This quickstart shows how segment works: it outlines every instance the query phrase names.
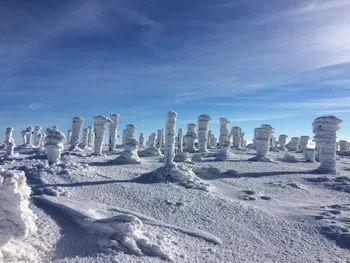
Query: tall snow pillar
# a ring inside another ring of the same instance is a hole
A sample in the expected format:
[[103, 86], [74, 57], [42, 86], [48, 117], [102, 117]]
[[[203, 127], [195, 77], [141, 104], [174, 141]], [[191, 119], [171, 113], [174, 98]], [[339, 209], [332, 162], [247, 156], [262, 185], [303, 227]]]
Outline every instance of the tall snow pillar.
[[167, 115], [166, 125], [165, 132], [165, 137], [164, 158], [164, 166], [168, 167], [172, 167], [176, 166], [173, 160], [175, 156], [175, 133], [176, 121], [177, 113], [174, 111], [169, 111]]
[[109, 127], [109, 151], [113, 151], [116, 149], [117, 141], [117, 134], [118, 124], [120, 116], [119, 114], [111, 114], [109, 118], [112, 120]]
[[212, 119], [210, 115], [206, 114], [203, 114], [199, 116], [198, 121], [198, 139], [199, 151], [201, 152], [205, 152], [207, 151], [208, 135], [208, 127], [209, 123]]
[[79, 144], [80, 135], [82, 126], [84, 121], [84, 119], [80, 117], [73, 117], [72, 122], [72, 130], [70, 146], [70, 150], [76, 150]]

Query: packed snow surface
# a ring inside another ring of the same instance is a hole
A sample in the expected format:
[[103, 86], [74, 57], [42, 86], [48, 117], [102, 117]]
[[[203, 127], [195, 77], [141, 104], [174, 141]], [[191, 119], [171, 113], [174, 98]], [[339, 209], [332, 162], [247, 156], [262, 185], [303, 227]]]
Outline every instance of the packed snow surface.
[[[60, 164], [50, 165], [37, 154], [21, 149], [18, 157], [11, 160], [4, 160], [2, 164], [0, 196], [0, 262], [67, 262], [71, 263], [102, 262], [257, 262], [350, 262], [350, 158], [346, 156], [337, 156], [337, 174], [317, 174], [318, 163], [307, 162], [303, 154], [295, 152], [270, 152], [267, 156], [272, 162], [253, 162], [248, 160], [256, 155], [255, 150], [232, 150], [225, 161], [216, 161], [220, 149], [214, 149], [202, 154], [201, 162], [187, 162], [168, 168], [155, 156], [141, 157], [140, 164], [116, 164], [114, 160], [124, 151], [118, 147], [113, 153], [104, 148], [105, 156], [95, 156], [90, 149], [83, 152], [63, 152]], [[0, 152], [0, 157], [6, 154], [5, 149]], [[189, 153], [189, 160], [196, 153]]]

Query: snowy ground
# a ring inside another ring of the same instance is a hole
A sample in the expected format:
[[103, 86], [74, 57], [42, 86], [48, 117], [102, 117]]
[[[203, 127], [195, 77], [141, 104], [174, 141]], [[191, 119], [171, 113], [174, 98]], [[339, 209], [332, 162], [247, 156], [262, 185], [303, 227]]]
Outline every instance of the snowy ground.
[[[27, 244], [37, 252], [37, 262], [256, 262], [350, 262], [350, 157], [338, 157], [339, 175], [319, 175], [311, 173], [319, 164], [306, 163], [301, 153], [292, 153], [299, 162], [283, 159], [283, 153], [270, 152], [273, 163], [247, 161], [254, 156], [254, 151], [238, 152], [227, 162], [214, 162], [215, 154], [209, 154], [204, 158], [204, 162], [184, 165], [193, 169], [208, 187], [208, 191], [188, 188], [173, 183], [146, 183], [135, 178], [163, 166], [158, 157], [144, 157], [140, 165], [114, 165], [111, 161], [120, 155], [120, 151], [103, 157], [91, 156], [89, 151], [64, 156], [64, 163], [53, 169], [47, 167], [44, 160], [36, 159], [31, 152], [23, 153], [13, 162], [3, 161], [2, 168], [24, 170], [32, 191], [31, 208], [37, 216], [38, 234], [27, 239]], [[30, 262], [25, 255], [11, 262]]]

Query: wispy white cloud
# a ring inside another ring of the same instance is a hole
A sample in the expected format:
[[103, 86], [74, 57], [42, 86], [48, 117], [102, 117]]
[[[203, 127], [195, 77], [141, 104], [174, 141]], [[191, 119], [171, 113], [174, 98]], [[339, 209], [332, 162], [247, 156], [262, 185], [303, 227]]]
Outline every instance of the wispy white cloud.
[[40, 103], [34, 102], [28, 105], [29, 109], [34, 110], [38, 110], [44, 107], [44, 103]]

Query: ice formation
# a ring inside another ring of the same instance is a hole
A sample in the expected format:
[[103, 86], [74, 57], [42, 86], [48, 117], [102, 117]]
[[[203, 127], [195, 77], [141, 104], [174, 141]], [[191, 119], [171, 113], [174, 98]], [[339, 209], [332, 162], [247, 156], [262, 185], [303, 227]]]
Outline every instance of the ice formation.
[[319, 148], [319, 153], [318, 151], [319, 157], [320, 165], [318, 169], [319, 172], [332, 173], [336, 173], [336, 132], [339, 128], [339, 124], [343, 121], [335, 116], [323, 116], [315, 119], [313, 123], [313, 131], [315, 135], [314, 138]]
[[177, 143], [177, 152], [174, 158], [174, 161], [177, 162], [181, 162], [190, 161], [189, 154], [188, 152], [184, 152], [183, 149], [183, 130], [181, 128], [178, 130]]
[[157, 146], [158, 148], [162, 148], [163, 144], [163, 140], [164, 132], [163, 134], [164, 130], [162, 129], [158, 129], [157, 132]]
[[116, 114], [111, 114], [109, 118], [112, 120], [109, 127], [109, 151], [113, 151], [116, 149], [117, 141], [117, 132], [120, 115], [115, 113]]
[[237, 126], [234, 126], [231, 128], [230, 137], [232, 137], [232, 147], [237, 149], [241, 149], [242, 147], [242, 138], [243, 140], [242, 130], [241, 128]]
[[156, 135], [157, 134], [153, 133], [149, 136], [148, 145], [150, 148], [155, 148], [155, 145]]
[[83, 130], [81, 144], [80, 142], [79, 146], [81, 149], [85, 149], [88, 145], [88, 128], [84, 128]]
[[228, 125], [230, 122], [231, 121], [227, 118], [223, 117], [221, 118], [220, 119], [220, 128], [219, 145], [220, 147], [224, 145], [226, 145], [223, 147], [229, 147], [229, 145], [227, 145], [229, 142], [229, 132]]
[[93, 117], [94, 121], [95, 138], [94, 145], [94, 154], [100, 156], [102, 155], [103, 146], [106, 129], [107, 129], [106, 126], [107, 123], [111, 123], [113, 121], [108, 117], [100, 115]]
[[123, 130], [122, 135], [122, 145], [124, 145], [126, 141], [126, 130]]
[[279, 149], [282, 151], [286, 151], [286, 145], [288, 136], [286, 135], [279, 135], [278, 143], [279, 145]]
[[84, 121], [84, 119], [80, 117], [73, 117], [72, 122], [72, 131], [70, 145], [70, 150], [76, 150], [79, 144], [79, 140], [82, 126]]
[[[139, 178], [139, 180], [143, 180], [144, 177], [148, 181], [152, 182], [167, 181], [178, 183], [183, 185], [186, 187], [205, 189], [207, 188], [201, 184], [200, 180], [191, 169], [187, 168], [183, 166], [178, 166], [173, 160], [175, 153], [175, 133], [176, 121], [177, 113], [173, 111], [169, 111], [167, 115], [166, 127], [165, 138], [165, 147], [164, 166], [159, 168], [152, 172], [144, 175]], [[195, 124], [193, 128], [194, 131]]]
[[35, 126], [34, 131], [34, 144], [35, 146], [39, 146], [39, 141], [38, 137], [40, 133], [41, 135], [42, 127], [40, 126]]
[[0, 207], [0, 262], [23, 262], [20, 260], [26, 258], [29, 260], [24, 262], [31, 262], [28, 257], [33, 257], [33, 255], [26, 256], [29, 252], [24, 249], [25, 246], [21, 246], [21, 242], [25, 241], [28, 236], [36, 233], [37, 229], [35, 224], [36, 216], [29, 207], [30, 188], [27, 186], [26, 179], [24, 172], [20, 171], [7, 171], [0, 169], [0, 198], [1, 202]]
[[144, 146], [144, 134], [142, 133], [140, 133], [139, 140], [139, 144], [140, 146]]
[[45, 142], [44, 146], [47, 152], [47, 157], [49, 165], [57, 163], [59, 159], [64, 148], [64, 142], [65, 136], [62, 132], [55, 130], [51, 128], [47, 128], [45, 134], [46, 132]]
[[173, 160], [175, 156], [175, 125], [176, 121], [177, 113], [173, 111], [169, 111], [167, 115], [167, 118], [165, 130], [165, 137], [164, 158], [164, 166], [167, 167], [172, 167], [176, 166]]
[[32, 127], [26, 127], [26, 144], [27, 146], [31, 146], [32, 144], [32, 137], [34, 128]]
[[143, 150], [138, 152], [138, 155], [141, 157], [161, 156], [163, 156], [162, 155], [159, 148], [156, 147], [156, 133], [153, 133], [150, 135], [149, 136], [147, 145], [149, 147]]
[[307, 149], [308, 141], [309, 143], [310, 137], [308, 136], [301, 136], [299, 142], [299, 148], [302, 153], [305, 149]]
[[271, 161], [267, 156], [268, 153], [270, 148], [270, 143], [271, 137], [273, 133], [273, 128], [269, 125], [264, 124], [254, 130], [255, 139], [256, 151], [256, 157], [249, 159], [252, 161]]
[[208, 131], [208, 135], [207, 148], [210, 149], [215, 147], [212, 145], [214, 135], [211, 130]]
[[291, 140], [291, 150], [294, 151], [298, 151], [299, 149], [299, 141], [300, 141], [299, 137], [292, 137]]
[[6, 127], [5, 138], [5, 144], [12, 141], [13, 137], [12, 138], [13, 134], [13, 129], [12, 127], [8, 127], [7, 129]]
[[88, 126], [88, 146], [93, 147], [94, 145], [95, 135], [94, 126]]
[[71, 138], [72, 132], [72, 130], [68, 130], [67, 132], [67, 136], [66, 141], [67, 141], [67, 145], [70, 145]]
[[21, 130], [21, 133], [23, 145], [26, 145], [27, 143], [27, 131], [23, 130], [22, 132]]
[[121, 154], [120, 156], [115, 159], [115, 163], [120, 164], [140, 164], [141, 162], [138, 153], [137, 149], [138, 149], [139, 145], [138, 141], [135, 138], [135, 129], [137, 128], [134, 124], [130, 124], [126, 126], [126, 127], [124, 135], [124, 145], [123, 143], [124, 150]]
[[222, 142], [222, 144], [221, 144], [219, 152], [215, 159], [217, 161], [225, 161], [230, 157], [231, 157], [232, 154], [230, 153], [229, 146], [229, 141], [225, 141], [227, 142]]
[[314, 163], [315, 161], [315, 149], [306, 148], [304, 151], [305, 158], [307, 162], [311, 162]]
[[208, 135], [208, 127], [209, 123], [212, 119], [210, 115], [206, 114], [203, 114], [198, 117], [198, 138], [199, 152], [205, 152], [207, 151]]
[[217, 148], [218, 144], [217, 146], [218, 142], [218, 139], [213, 135], [211, 138], [210, 143], [212, 147]]
[[345, 153], [349, 152], [349, 142], [345, 140], [340, 140], [339, 143], [339, 149], [340, 153]]
[[186, 144], [186, 151], [189, 152], [195, 152], [196, 150], [195, 145], [194, 147], [194, 142], [197, 137], [197, 135], [195, 131], [196, 125], [197, 124], [191, 123], [187, 125], [187, 132], [185, 136]]
[[178, 152], [183, 152], [183, 130], [181, 128], [178, 130], [177, 143], [177, 152], [180, 153]]

